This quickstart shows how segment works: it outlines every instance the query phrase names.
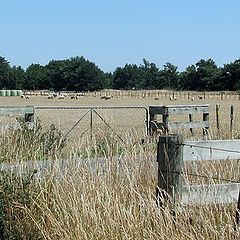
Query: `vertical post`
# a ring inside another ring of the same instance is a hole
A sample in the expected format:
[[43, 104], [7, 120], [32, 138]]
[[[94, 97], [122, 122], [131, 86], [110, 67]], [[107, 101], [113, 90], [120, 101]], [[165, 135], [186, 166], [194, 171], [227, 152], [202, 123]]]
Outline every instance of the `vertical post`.
[[91, 107], [90, 114], [90, 139], [92, 143], [93, 131], [93, 110]]
[[240, 227], [240, 189], [239, 191], [238, 202], [237, 206], [236, 215], [236, 223], [237, 227]]
[[220, 122], [219, 119], [220, 121], [219, 117], [219, 113], [220, 105], [216, 105], [216, 122], [217, 128], [218, 138], [220, 135]]
[[[203, 130], [203, 138], [206, 139], [208, 138], [208, 127], [205, 127]], [[205, 122], [209, 122], [209, 113], [203, 113], [203, 121]]]
[[182, 197], [182, 183], [183, 155], [183, 147], [182, 145], [183, 141], [181, 135], [169, 135], [167, 136], [160, 136], [159, 139], [157, 152], [158, 170], [158, 181], [157, 196], [157, 200], [159, 200], [160, 206], [163, 206], [165, 201], [172, 200], [174, 204], [178, 201], [181, 201]]
[[157, 115], [156, 114], [152, 114], [150, 111], [150, 115], [149, 122], [150, 120], [149, 125], [149, 135], [152, 136], [153, 136], [153, 134], [157, 132], [157, 129], [154, 127], [153, 127], [156, 122], [157, 124]]
[[234, 112], [234, 108], [232, 104], [230, 111], [230, 130], [231, 138], [233, 138], [233, 124]]
[[34, 116], [35, 110], [33, 106], [26, 106], [26, 112], [24, 116], [24, 119], [25, 123], [28, 123], [30, 129], [33, 128], [34, 122]]
[[169, 121], [169, 115], [162, 115], [162, 119], [164, 130], [164, 134], [167, 134], [169, 131], [169, 126], [168, 128], [169, 124], [168, 125]]
[[[193, 122], [193, 114], [189, 114], [189, 122]], [[193, 135], [193, 128], [190, 128], [191, 135]]]

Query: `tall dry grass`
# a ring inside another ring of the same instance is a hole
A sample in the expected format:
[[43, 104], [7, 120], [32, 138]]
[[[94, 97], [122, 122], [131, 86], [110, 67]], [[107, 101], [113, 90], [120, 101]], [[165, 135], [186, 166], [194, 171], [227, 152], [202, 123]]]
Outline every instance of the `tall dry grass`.
[[[0, 232], [2, 239], [145, 239], [240, 239], [240, 232], [234, 229], [235, 212], [236, 208], [235, 204], [221, 205], [186, 206], [174, 209], [175, 215], [173, 216], [172, 203], [168, 204], [164, 209], [157, 206], [155, 195], [157, 181], [156, 140], [147, 139], [143, 144], [137, 133], [131, 132], [125, 133], [124, 142], [120, 141], [112, 132], [99, 131], [98, 135], [79, 143], [79, 148], [66, 147], [69, 158], [67, 167], [62, 168], [58, 161], [61, 156], [61, 151], [54, 151], [58, 145], [53, 145], [49, 150], [54, 160], [49, 168], [39, 175], [38, 170], [20, 174], [14, 171], [2, 170], [0, 177], [1, 190], [0, 195]], [[222, 171], [226, 168], [221, 165], [211, 165], [211, 171], [208, 166], [196, 167], [197, 174], [204, 174]], [[225, 177], [233, 177], [239, 180], [239, 175], [236, 171], [236, 162], [230, 162]], [[18, 152], [32, 152], [28, 139], [21, 139]], [[1, 140], [2, 147], [6, 148], [9, 142], [13, 142], [13, 135], [9, 136], [8, 142]], [[16, 149], [9, 145], [9, 157], [14, 161], [13, 155]], [[188, 182], [202, 183], [202, 179], [194, 179], [188, 178]], [[48, 141], [45, 137], [43, 142]]]

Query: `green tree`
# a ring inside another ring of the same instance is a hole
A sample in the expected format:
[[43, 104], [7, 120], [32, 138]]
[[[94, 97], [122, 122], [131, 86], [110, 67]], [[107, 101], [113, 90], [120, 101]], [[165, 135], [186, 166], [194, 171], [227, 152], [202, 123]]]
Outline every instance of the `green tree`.
[[161, 89], [164, 85], [164, 84], [161, 78], [159, 69], [158, 68], [154, 63], [151, 63], [144, 58], [143, 60], [143, 64], [140, 65], [140, 68], [142, 73], [143, 83], [144, 81], [143, 87], [147, 89]]
[[25, 87], [25, 83], [26, 79], [25, 77], [25, 73], [24, 69], [21, 68], [21, 66], [13, 66], [11, 70], [11, 72], [10, 76], [11, 80], [14, 84], [14, 87], [12, 88], [19, 89], [24, 89]]
[[205, 91], [214, 90], [216, 81], [219, 79], [221, 72], [221, 70], [220, 70], [212, 59], [204, 60], [202, 59], [199, 61], [194, 65], [187, 67], [185, 71], [180, 74], [180, 81], [179, 83], [180, 89], [193, 90]]
[[164, 64], [163, 68], [160, 72], [162, 87], [162, 88], [175, 89], [179, 88], [179, 72], [177, 70], [177, 66], [175, 66], [172, 64], [168, 62], [169, 63]]
[[50, 83], [48, 78], [47, 75], [46, 69], [45, 67], [40, 65], [41, 64], [31, 64], [26, 70], [26, 75], [25, 88], [28, 89], [34, 89], [32, 90], [41, 89], [47, 89], [50, 87], [49, 84]]
[[236, 90], [240, 90], [240, 59], [228, 64], [225, 64], [223, 68], [221, 70], [221, 75], [218, 82], [216, 82], [216, 85], [217, 89], [222, 90], [229, 90], [231, 91]]
[[113, 76], [113, 88], [116, 89], [139, 89], [143, 88], [143, 86], [144, 78], [143, 78], [141, 70], [137, 65], [133, 64], [127, 64], [122, 68], [119, 67], [114, 71]]
[[3, 88], [7, 89], [11, 89], [14, 85], [13, 81], [12, 83], [10, 77], [11, 72], [11, 68], [8, 61], [3, 57], [0, 56], [0, 88], [3, 89]]
[[103, 89], [104, 87], [108, 85], [106, 78], [106, 76], [103, 71], [98, 68], [95, 64], [87, 60], [83, 57], [75, 57], [70, 59], [62, 60], [55, 61], [55, 60], [50, 61], [46, 67], [47, 69], [47, 74], [53, 88], [58, 91], [62, 90], [79, 91], [90, 91]]

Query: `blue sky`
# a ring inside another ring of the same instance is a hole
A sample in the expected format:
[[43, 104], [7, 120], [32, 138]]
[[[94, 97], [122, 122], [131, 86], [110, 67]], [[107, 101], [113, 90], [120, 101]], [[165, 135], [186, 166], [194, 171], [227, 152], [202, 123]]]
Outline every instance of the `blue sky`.
[[220, 66], [240, 58], [240, 0], [234, 0], [114, 0], [38, 0], [0, 0], [0, 27], [1, 31], [0, 42], [0, 56], [4, 56], [13, 65], [20, 65], [25, 68], [32, 63], [46, 64], [53, 59], [63, 59], [78, 56], [83, 56], [93, 62], [105, 71], [114, 71], [116, 67], [120, 67], [128, 63], [140, 64], [144, 58], [156, 64], [160, 68], [167, 62], [177, 65], [181, 71], [191, 64], [195, 63], [202, 58], [206, 59], [211, 58]]

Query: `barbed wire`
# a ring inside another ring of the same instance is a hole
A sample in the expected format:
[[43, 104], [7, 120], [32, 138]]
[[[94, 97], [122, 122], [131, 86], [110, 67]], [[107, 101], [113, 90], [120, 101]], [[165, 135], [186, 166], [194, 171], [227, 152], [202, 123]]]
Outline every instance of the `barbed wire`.
[[240, 181], [237, 181], [230, 179], [215, 177], [210, 177], [205, 175], [201, 175], [197, 174], [189, 173], [182, 171], [162, 171], [162, 170], [159, 172], [167, 173], [178, 174], [192, 176], [196, 177], [203, 178], [211, 180], [218, 180], [226, 182], [235, 183], [239, 183], [240, 185]]

